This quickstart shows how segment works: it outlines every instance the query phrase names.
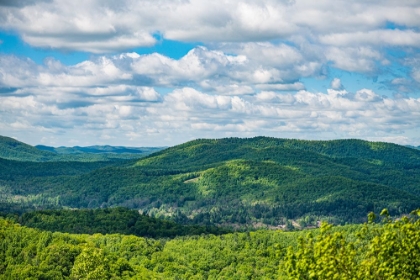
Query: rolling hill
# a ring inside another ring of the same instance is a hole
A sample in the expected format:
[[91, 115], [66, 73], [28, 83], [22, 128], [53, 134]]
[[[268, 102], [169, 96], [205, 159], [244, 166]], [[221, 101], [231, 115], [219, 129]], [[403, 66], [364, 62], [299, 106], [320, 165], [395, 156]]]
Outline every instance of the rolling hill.
[[102, 165], [94, 162], [84, 168], [80, 165], [61, 162], [54, 168], [44, 163], [19, 164], [15, 161], [0, 161], [6, 167], [16, 172], [0, 172], [0, 199], [15, 206], [26, 203], [28, 207], [35, 204], [39, 207], [101, 208], [119, 206], [138, 209], [150, 215], [170, 217], [178, 222], [242, 226], [247, 225], [277, 227], [294, 225], [311, 226], [323, 219], [338, 223], [363, 221], [369, 211], [378, 211], [386, 207], [394, 214], [399, 215], [420, 207], [420, 150], [388, 143], [362, 141], [353, 139], [328, 141], [311, 141], [256, 137], [247, 139], [234, 138], [218, 139], [199, 139], [159, 151], [137, 160], [123, 161], [113, 164]]
[[0, 158], [15, 160], [36, 161], [45, 161], [50, 159], [55, 156], [53, 152], [39, 150], [29, 145], [9, 137], [0, 136]]
[[108, 161], [132, 159], [137, 159], [163, 149], [163, 147], [135, 147], [113, 146], [95, 146], [81, 147], [77, 146], [73, 147], [53, 147], [41, 145], [33, 146], [24, 143], [9, 137], [0, 136], [0, 158], [19, 161], [44, 162], [74, 161], [83, 162]]
[[34, 147], [40, 150], [48, 151], [60, 154], [82, 154], [86, 153], [95, 154], [111, 153], [116, 154], [136, 154], [147, 155], [160, 150], [164, 149], [164, 147], [135, 147], [113, 146], [107, 145], [101, 146], [99, 145], [82, 147], [78, 146], [70, 147], [53, 147], [42, 145], [37, 145]]

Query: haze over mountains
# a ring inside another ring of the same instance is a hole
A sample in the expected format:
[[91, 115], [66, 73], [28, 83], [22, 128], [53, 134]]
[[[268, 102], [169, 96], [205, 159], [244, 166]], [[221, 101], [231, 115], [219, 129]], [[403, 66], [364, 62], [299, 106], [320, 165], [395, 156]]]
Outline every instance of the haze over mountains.
[[[73, 161], [94, 161], [123, 158], [138, 158], [163, 149], [163, 147], [132, 147], [110, 146], [109, 145], [103, 146], [96, 145], [96, 146], [81, 147], [77, 146], [73, 147], [53, 147], [42, 145], [32, 146], [8, 137], [0, 136], [0, 158], [23, 161], [34, 161], [38, 162], [55, 161], [64, 161], [68, 160]], [[67, 155], [67, 157], [63, 157], [62, 155]]]
[[[420, 211], [412, 211], [420, 208], [420, 150], [395, 144], [357, 140], [311, 141], [263, 137], [247, 138], [199, 139], [169, 148], [135, 148], [100, 146], [66, 148], [34, 147], [7, 137], [0, 138], [0, 249], [0, 279], [310, 279], [309, 275], [320, 275], [321, 279], [339, 278], [343, 275], [350, 275], [352, 279], [414, 279], [419, 272], [419, 263], [415, 257], [419, 252]], [[333, 227], [323, 222], [338, 224], [367, 222], [367, 215], [370, 222]], [[331, 263], [344, 264], [335, 267], [331, 275]], [[382, 215], [378, 220], [372, 212]]]
[[138, 154], [145, 155], [164, 149], [159, 147], [130, 147], [116, 146], [104, 145], [102, 146], [98, 145], [82, 147], [78, 146], [70, 147], [53, 147], [41, 145], [36, 145], [35, 148], [41, 150], [54, 152], [60, 154], [72, 154], [91, 153], [96, 154], [105, 153], [128, 154]]
[[168, 217], [179, 222], [224, 225], [285, 226], [291, 221], [296, 221], [303, 226], [313, 225], [322, 218], [338, 223], [363, 221], [369, 211], [379, 211], [386, 206], [393, 214], [404, 214], [420, 206], [420, 151], [395, 144], [357, 140], [311, 141], [259, 137], [251, 138], [199, 139], [153, 153], [136, 160], [121, 151], [142, 151], [144, 155], [155, 149], [113, 147], [57, 148], [58, 152], [45, 147], [41, 150], [9, 138], [2, 136], [0, 143], [0, 211], [11, 211], [20, 212], [34, 209], [71, 207], [76, 208], [89, 208], [122, 206], [139, 210], [150, 215]]

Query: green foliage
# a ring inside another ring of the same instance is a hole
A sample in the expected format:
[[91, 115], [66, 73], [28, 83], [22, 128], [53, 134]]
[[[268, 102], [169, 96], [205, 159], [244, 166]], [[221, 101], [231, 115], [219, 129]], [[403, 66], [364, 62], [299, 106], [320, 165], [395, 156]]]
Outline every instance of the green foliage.
[[[160, 151], [139, 160], [115, 160], [87, 162], [64, 161], [52, 162], [21, 162], [0, 159], [0, 212], [24, 212], [29, 210], [67, 207], [74, 208], [102, 208], [119, 206], [137, 209], [151, 216], [169, 218], [181, 223], [214, 224], [237, 227], [314, 227], [318, 221], [326, 219], [330, 222], [343, 224], [365, 221], [367, 212], [388, 208], [391, 215], [400, 215], [420, 206], [420, 151], [392, 144], [357, 140], [310, 141], [256, 137], [248, 139], [230, 138], [214, 140], [199, 139]], [[70, 159], [69, 155], [62, 154], [63, 159]]]
[[50, 157], [54, 157], [54, 153], [47, 151], [42, 151], [35, 148], [31, 146], [21, 142], [9, 137], [0, 136], [0, 158], [16, 160], [38, 161], [42, 161]]
[[[0, 140], [0, 211], [7, 214], [8, 219], [0, 219], [0, 279], [306, 279], [416, 279], [420, 272], [420, 223], [417, 216], [405, 217], [395, 221], [392, 216], [400, 216], [420, 206], [420, 151], [392, 144], [356, 140], [306, 141], [259, 137], [248, 139], [233, 138], [214, 140], [199, 139], [155, 153], [139, 160], [125, 160], [95, 155], [67, 150], [60, 154], [42, 151], [3, 136]], [[263, 230], [222, 234], [225, 230], [208, 226], [220, 225], [295, 229], [301, 227], [315, 227], [321, 220], [334, 223], [361, 222], [369, 211], [379, 212], [384, 207], [378, 224], [376, 214], [370, 213], [366, 224], [339, 226], [322, 223], [321, 229], [288, 232]], [[140, 215], [135, 211], [119, 208], [113, 209], [32, 211], [38, 209], [63, 208], [104, 208], [122, 206], [139, 209], [147, 215]], [[183, 223], [198, 223], [206, 226], [180, 225], [170, 221], [155, 219], [149, 216], [164, 217]], [[69, 233], [96, 233], [91, 235]], [[16, 225], [16, 221], [29, 227]]]
[[[127, 279], [136, 274], [141, 276], [141, 272], [145, 270], [140, 264], [143, 260], [150, 259], [153, 253], [161, 251], [162, 247], [160, 242], [132, 236], [112, 235], [74, 235], [46, 232], [22, 227], [0, 218], [0, 279]], [[153, 276], [152, 272], [146, 273]]]
[[40, 145], [35, 147], [29, 145], [8, 137], [0, 136], [0, 158], [19, 161], [44, 162], [72, 161], [81, 162], [108, 161], [135, 159], [137, 159], [163, 149], [158, 147], [131, 148], [127, 147], [101, 146], [79, 147], [61, 147], [57, 148]]
[[123, 234], [157, 238], [172, 238], [178, 236], [208, 234], [222, 234], [230, 232], [229, 230], [210, 226], [186, 225], [181, 225], [174, 222], [150, 217], [146, 215], [139, 214], [138, 211], [121, 208], [109, 208], [105, 209], [85, 210], [60, 210], [38, 211], [26, 213], [19, 218], [19, 222], [25, 226], [45, 230], [72, 233], [84, 233], [89, 234], [98, 233], [107, 234], [118, 233]]
[[93, 248], [87, 248], [82, 251], [77, 257], [72, 268], [70, 278], [73, 279], [106, 279], [110, 278], [109, 271], [109, 261], [101, 249]]
[[159, 147], [134, 147], [112, 146], [107, 145], [103, 146], [99, 146], [99, 145], [83, 147], [78, 146], [72, 147], [58, 147], [58, 148], [41, 145], [38, 145], [34, 147], [41, 150], [54, 152], [60, 154], [87, 154], [85, 153], [94, 154], [110, 154], [108, 153], [117, 154], [133, 155], [136, 154], [144, 156], [163, 149]]
[[256, 278], [275, 279], [278, 273], [279, 261], [284, 254], [284, 248], [289, 245], [295, 243], [295, 236], [300, 233], [287, 233], [276, 231], [262, 231], [247, 233], [234, 233], [218, 236], [208, 235], [181, 237], [170, 240], [156, 240], [118, 234], [106, 235], [78, 235], [46, 232], [22, 227], [5, 220], [0, 219], [0, 258], [3, 265], [0, 269], [0, 279], [48, 279], [207, 279], [211, 278], [226, 279]]
[[171, 239], [157, 240], [130, 235], [108, 234], [81, 235], [43, 231], [22, 227], [8, 220], [0, 219], [0, 279], [416, 279], [420, 272], [420, 211], [414, 211], [415, 216], [404, 217], [395, 221], [384, 215], [380, 223], [368, 223], [361, 225], [333, 226], [324, 222], [320, 229], [290, 232], [262, 230], [253, 232], [233, 233], [217, 236], [213, 235], [187, 236]]
[[324, 223], [321, 226], [321, 234], [315, 238], [310, 235], [305, 239], [301, 237], [299, 244], [299, 249], [296, 253], [290, 248], [283, 264], [285, 272], [293, 279], [353, 279], [357, 276], [358, 270], [356, 263], [356, 254], [354, 242], [347, 242], [342, 232], [330, 232], [331, 225]]
[[[410, 218], [404, 217], [398, 221], [392, 222], [386, 209], [380, 214], [384, 216], [383, 225], [379, 226], [372, 223], [366, 224], [354, 235], [350, 235], [345, 231], [341, 230], [333, 232], [331, 230], [332, 226], [324, 223], [321, 228], [321, 234], [316, 237], [310, 236], [301, 240], [297, 252], [290, 248], [279, 269], [291, 279], [417, 279], [420, 274], [420, 220], [415, 217]], [[412, 214], [420, 215], [419, 209]]]

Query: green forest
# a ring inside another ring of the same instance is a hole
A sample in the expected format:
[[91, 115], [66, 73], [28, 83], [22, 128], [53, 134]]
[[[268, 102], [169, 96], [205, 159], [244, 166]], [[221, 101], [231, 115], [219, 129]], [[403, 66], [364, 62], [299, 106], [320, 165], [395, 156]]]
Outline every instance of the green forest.
[[213, 234], [218, 235], [231, 232], [231, 230], [213, 226], [187, 225], [182, 225], [169, 220], [164, 220], [155, 218], [140, 214], [136, 211], [123, 208], [107, 208], [103, 209], [65, 210], [50, 210], [34, 211], [25, 213], [19, 217], [15, 217], [16, 221], [25, 226], [45, 230], [72, 233], [82, 233], [91, 234], [98, 233], [107, 234], [118, 233], [128, 235], [134, 235], [143, 237], [162, 238], [172, 238], [178, 236], [208, 234]]
[[[109, 153], [81, 153], [74, 159], [71, 154], [60, 154], [44, 151], [9, 138], [0, 142], [0, 212], [20, 214], [28, 211], [54, 209], [73, 209], [121, 207], [139, 210], [148, 216], [165, 218], [183, 224], [217, 225], [227, 227], [303, 228], [316, 226], [321, 219], [336, 224], [365, 222], [367, 213], [387, 208], [392, 215], [402, 215], [420, 207], [420, 150], [388, 143], [362, 141], [354, 139], [329, 141], [310, 141], [261, 137], [250, 138], [199, 139], [143, 156], [139, 159], [116, 158], [122, 154], [114, 153], [112, 158], [94, 160], [97, 155], [109, 157]], [[46, 152], [60, 156], [53, 161], [47, 157], [44, 161], [40, 160]]]
[[100, 146], [78, 147], [80, 146], [70, 147], [51, 147], [42, 145], [32, 146], [16, 140], [10, 137], [0, 136], [0, 158], [21, 161], [44, 162], [75, 161], [81, 162], [104, 161], [123, 159], [137, 159], [163, 149], [162, 147], [130, 147]]
[[388, 211], [384, 210], [379, 220], [371, 212], [368, 222], [360, 225], [333, 226], [327, 223], [322, 223], [319, 229], [290, 232], [275, 230], [262, 230], [250, 232], [230, 233], [217, 236], [212, 234], [184, 236], [170, 239], [155, 239], [119, 234], [72, 234], [38, 230], [22, 226], [6, 219], [0, 219], [0, 279], [418, 279], [420, 272], [420, 209], [394, 222], [390, 217]]
[[263, 137], [245, 138], [199, 139], [169, 148], [134, 148], [103, 146], [79, 147], [63, 147], [31, 146], [8, 137], [0, 137], [0, 279], [415, 279], [420, 277], [420, 208], [420, 149], [387, 143], [357, 140], [311, 141]]

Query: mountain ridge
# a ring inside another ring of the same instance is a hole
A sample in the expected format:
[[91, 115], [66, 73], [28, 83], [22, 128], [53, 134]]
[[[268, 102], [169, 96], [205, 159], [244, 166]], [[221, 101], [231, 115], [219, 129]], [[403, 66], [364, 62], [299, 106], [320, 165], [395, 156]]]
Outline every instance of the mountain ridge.
[[40, 145], [32, 146], [10, 137], [0, 136], [0, 158], [21, 161], [45, 162], [52, 161], [105, 161], [123, 159], [130, 159], [139, 158], [154, 152], [164, 149], [164, 147], [128, 147], [122, 146], [98, 145], [83, 147], [76, 146], [72, 147], [55, 147]]
[[132, 154], [149, 154], [163, 149], [167, 147], [131, 147], [121, 146], [101, 145], [83, 146], [85, 147], [79, 146], [68, 147], [62, 146], [58, 147], [54, 147], [42, 145], [33, 146], [39, 150], [50, 151], [59, 154], [74, 154], [91, 153], [95, 154], [102, 153], [108, 153], [125, 154], [123, 153]]
[[43, 151], [36, 149], [32, 146], [17, 140], [13, 138], [4, 136], [0, 136], [0, 157], [5, 159], [18, 160], [24, 158], [30, 161], [43, 161], [49, 158], [54, 156], [54, 154], [48, 151]]
[[363, 221], [369, 211], [378, 211], [387, 207], [393, 214], [404, 214], [420, 206], [420, 151], [391, 143], [375, 142], [353, 139], [322, 141], [254, 137], [248, 138], [198, 139], [165, 149], [138, 159], [116, 163], [93, 163], [84, 167], [67, 163], [50, 167], [46, 163], [18, 164], [12, 161], [5, 162], [11, 171], [0, 176], [0, 184], [11, 201], [13, 197], [25, 197], [29, 201], [43, 201], [39, 196], [56, 204], [50, 207], [101, 208], [120, 206], [136, 209], [153, 216], [163, 216], [180, 222], [227, 225], [233, 224], [244, 225], [260, 224], [269, 226], [283, 224], [291, 219], [310, 226], [322, 217], [336, 223]]

